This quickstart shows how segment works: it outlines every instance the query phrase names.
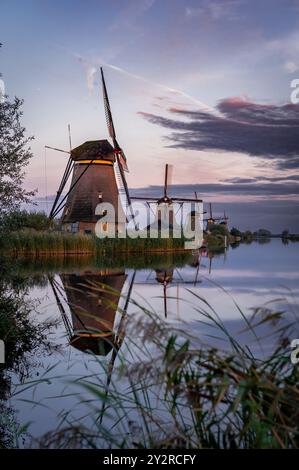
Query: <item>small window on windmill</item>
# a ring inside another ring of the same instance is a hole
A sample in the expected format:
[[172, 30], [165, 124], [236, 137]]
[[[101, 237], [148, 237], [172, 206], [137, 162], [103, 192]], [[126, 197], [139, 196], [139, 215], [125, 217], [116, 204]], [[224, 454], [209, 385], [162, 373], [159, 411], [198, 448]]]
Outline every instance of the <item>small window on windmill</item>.
[[103, 193], [101, 192], [99, 192], [98, 195], [99, 202], [102, 202], [103, 197]]
[[102, 228], [103, 232], [107, 232], [108, 230], [108, 224], [109, 223], [105, 222], [102, 224]]
[[72, 223], [71, 226], [71, 232], [73, 233], [77, 233], [79, 229], [79, 222], [74, 222], [76, 223]]

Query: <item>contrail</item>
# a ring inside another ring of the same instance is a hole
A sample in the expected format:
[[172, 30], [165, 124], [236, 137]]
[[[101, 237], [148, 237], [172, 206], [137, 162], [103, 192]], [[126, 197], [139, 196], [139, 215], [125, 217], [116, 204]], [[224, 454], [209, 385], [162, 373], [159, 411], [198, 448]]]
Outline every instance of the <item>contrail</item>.
[[102, 64], [106, 66], [119, 72], [136, 79], [139, 80], [146, 82], [154, 86], [156, 86], [173, 93], [181, 95], [181, 96], [186, 98], [196, 104], [202, 107], [210, 109], [209, 107], [197, 99], [181, 90], [167, 86], [158, 82], [155, 82], [143, 76], [131, 73], [124, 69], [114, 65], [108, 63], [104, 63]]
[[215, 112], [215, 110], [197, 99], [181, 90], [174, 88], [168, 86], [151, 80], [145, 77], [128, 71], [120, 67], [104, 61], [91, 62], [79, 55], [73, 54], [74, 57], [81, 62], [83, 62], [88, 65], [90, 69], [87, 73], [88, 77], [88, 82], [89, 90], [91, 87], [91, 82], [96, 72], [99, 71], [99, 63], [102, 65], [134, 79], [142, 81], [154, 86], [161, 88], [169, 92], [177, 94], [187, 99], [197, 105], [210, 111], [211, 112]]

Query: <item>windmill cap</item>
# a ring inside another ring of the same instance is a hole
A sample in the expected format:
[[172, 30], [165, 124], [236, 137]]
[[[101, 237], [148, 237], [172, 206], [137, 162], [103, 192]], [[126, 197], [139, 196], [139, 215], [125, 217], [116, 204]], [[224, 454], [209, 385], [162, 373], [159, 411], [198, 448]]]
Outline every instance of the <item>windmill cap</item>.
[[71, 152], [71, 156], [74, 161], [81, 160], [102, 159], [106, 159], [114, 161], [114, 149], [107, 139], [103, 139], [105, 140], [88, 141], [75, 148]]

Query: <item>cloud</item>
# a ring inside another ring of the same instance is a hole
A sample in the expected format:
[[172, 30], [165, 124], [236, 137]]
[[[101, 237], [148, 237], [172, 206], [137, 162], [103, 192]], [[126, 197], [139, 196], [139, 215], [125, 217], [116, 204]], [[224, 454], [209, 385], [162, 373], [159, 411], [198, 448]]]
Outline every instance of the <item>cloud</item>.
[[96, 75], [98, 69], [94, 66], [89, 66], [86, 71], [87, 85], [89, 92], [92, 93], [95, 85], [95, 81]]
[[119, 13], [116, 19], [110, 27], [110, 31], [123, 30], [127, 30], [136, 29], [136, 24], [138, 28], [138, 22], [142, 16], [148, 12], [153, 6], [156, 0], [130, 0]]
[[186, 7], [185, 14], [188, 19], [203, 17], [201, 18], [206, 19], [210, 19], [213, 21], [217, 21], [222, 19], [235, 20], [239, 18], [237, 10], [243, 1], [237, 0], [204, 0], [199, 7]]
[[284, 66], [285, 70], [289, 73], [293, 73], [297, 71], [298, 69], [299, 71], [299, 65], [292, 61], [289, 61], [284, 64]]
[[251, 178], [237, 178], [239, 177], [224, 179], [226, 180], [222, 180], [222, 182], [233, 183], [255, 183], [260, 181], [279, 182], [283, 182], [281, 181], [288, 182], [299, 181], [299, 175], [290, 175], [286, 176], [277, 176], [273, 177], [259, 176]]
[[[222, 194], [230, 195], [255, 196], [269, 197], [274, 196], [276, 197], [281, 196], [299, 196], [299, 184], [295, 182], [296, 183], [258, 183], [248, 180], [240, 178], [240, 181], [234, 180], [230, 184], [221, 182], [217, 183], [182, 184], [172, 184], [170, 188], [170, 192], [172, 196], [185, 197], [189, 197], [194, 194], [195, 190], [199, 194], [221, 195]], [[158, 185], [152, 185], [145, 188], [132, 189], [132, 195], [137, 196], [142, 196], [155, 197], [161, 195], [163, 190], [162, 186]]]
[[170, 118], [158, 115], [140, 112], [142, 116], [150, 122], [175, 131], [165, 138], [171, 143], [167, 147], [180, 148], [191, 150], [207, 150], [244, 153], [254, 157], [260, 157], [271, 162], [277, 169], [298, 169], [299, 163], [299, 105], [291, 104], [280, 105], [258, 104], [239, 98], [222, 99], [217, 106], [218, 115], [207, 111], [192, 111], [174, 108], [169, 110], [174, 117]]

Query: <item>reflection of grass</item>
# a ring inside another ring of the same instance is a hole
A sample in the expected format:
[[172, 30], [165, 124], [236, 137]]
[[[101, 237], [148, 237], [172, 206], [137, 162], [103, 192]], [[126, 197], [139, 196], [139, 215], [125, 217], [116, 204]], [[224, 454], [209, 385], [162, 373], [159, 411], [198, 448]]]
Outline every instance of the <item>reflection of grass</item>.
[[171, 267], [173, 266], [180, 267], [185, 265], [193, 260], [190, 252], [166, 253], [140, 253], [137, 257], [130, 253], [123, 252], [118, 254], [118, 256], [100, 255], [92, 256], [88, 255], [84, 256], [70, 256], [66, 257], [56, 256], [48, 257], [50, 256], [30, 258], [26, 256], [13, 259], [9, 257], [0, 257], [0, 274], [2, 278], [6, 278], [11, 281], [15, 279], [20, 283], [23, 279], [32, 285], [44, 284], [43, 280], [47, 281], [47, 275], [51, 273], [61, 272], [65, 273], [70, 272], [76, 272], [81, 270], [96, 271], [103, 268], [106, 269], [114, 268], [123, 269], [154, 269]]
[[[84, 420], [77, 420], [70, 414], [65, 416], [62, 429], [46, 435], [38, 443], [43, 447], [70, 447], [74, 445], [87, 447], [186, 448], [299, 448], [298, 420], [299, 416], [299, 368], [291, 365], [288, 351], [279, 345], [275, 352], [265, 359], [255, 357], [248, 347], [243, 347], [228, 331], [220, 316], [205, 299], [190, 291], [194, 296], [200, 322], [213, 324], [215, 337], [225, 337], [228, 347], [224, 350], [199, 345], [193, 337], [164, 323], [152, 312], [132, 301], [132, 309], [138, 312], [127, 320], [126, 351], [118, 351], [118, 368], [111, 377], [111, 367], [95, 356], [96, 365], [103, 368], [104, 374], [94, 374], [76, 378], [76, 385], [84, 389], [77, 406], [84, 404], [90, 407], [90, 418], [94, 425], [86, 427]], [[245, 327], [255, 335], [254, 328], [236, 304], [235, 304], [245, 323]], [[275, 317], [275, 311], [269, 314], [269, 322]], [[257, 311], [252, 320], [259, 324]], [[107, 388], [106, 377], [111, 378], [111, 385]], [[264, 324], [268, 320], [263, 316], [262, 320]]]

